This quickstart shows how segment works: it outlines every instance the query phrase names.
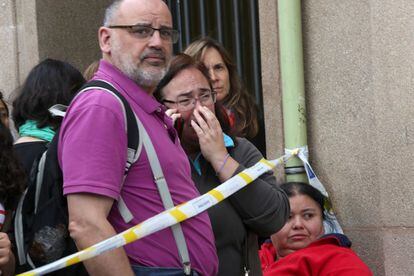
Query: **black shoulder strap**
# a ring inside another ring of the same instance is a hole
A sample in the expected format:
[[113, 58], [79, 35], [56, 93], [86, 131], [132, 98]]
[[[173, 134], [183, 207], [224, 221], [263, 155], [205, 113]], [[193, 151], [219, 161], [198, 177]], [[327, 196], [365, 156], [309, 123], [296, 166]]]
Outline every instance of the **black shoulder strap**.
[[[75, 98], [79, 95], [89, 90], [96, 89], [104, 91], [111, 93], [114, 97], [120, 101], [124, 113], [127, 136], [127, 161], [125, 167], [124, 174], [124, 178], [122, 182], [122, 187], [126, 177], [132, 164], [136, 162], [140, 155], [142, 148], [142, 140], [139, 134], [138, 119], [135, 115], [128, 102], [125, 98], [111, 83], [101, 80], [93, 80], [84, 85]], [[117, 204], [118, 209], [123, 219], [126, 223], [130, 222], [133, 218], [133, 216], [122, 197], [119, 197]]]
[[[87, 83], [77, 95], [92, 89], [97, 89], [112, 93], [117, 98], [121, 101], [124, 108], [128, 137], [128, 160], [130, 160], [130, 155], [134, 157], [129, 161], [131, 166], [138, 158], [143, 145], [144, 146], [148, 156], [152, 172], [165, 209], [168, 209], [174, 206], [161, 166], [159, 162], [158, 157], [147, 131], [126, 100], [110, 83], [100, 80], [95, 80]], [[191, 270], [191, 266], [187, 247], [183, 232], [180, 224], [177, 224], [171, 227], [183, 266], [185, 275], [189, 275]], [[122, 198], [121, 196], [118, 201], [118, 209], [125, 222], [129, 222], [133, 217]], [[128, 163], [125, 170], [124, 181], [129, 168]], [[130, 154], [131, 149], [132, 153], [135, 148], [135, 154]]]
[[[113, 93], [122, 103], [124, 110], [126, 118], [127, 137], [128, 151], [128, 164], [125, 169], [125, 174], [127, 174], [130, 166], [134, 163], [139, 156], [140, 150], [140, 140], [138, 126], [134, 113], [129, 103], [125, 98], [114, 86], [109, 83], [105, 81], [99, 80], [92, 80], [84, 85], [81, 89], [81, 92], [93, 89], [104, 89]], [[134, 157], [130, 156], [133, 155]]]

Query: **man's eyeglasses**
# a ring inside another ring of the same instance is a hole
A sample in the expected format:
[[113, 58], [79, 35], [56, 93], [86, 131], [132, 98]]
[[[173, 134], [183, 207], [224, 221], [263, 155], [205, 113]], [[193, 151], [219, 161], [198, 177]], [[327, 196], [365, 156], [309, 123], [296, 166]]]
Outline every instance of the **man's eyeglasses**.
[[216, 93], [215, 93], [208, 89], [200, 89], [200, 92], [196, 98], [192, 95], [182, 95], [178, 96], [176, 101], [166, 100], [167, 99], [162, 100], [163, 103], [170, 104], [175, 104], [178, 110], [181, 111], [188, 111], [195, 108], [197, 100], [200, 104], [204, 106], [208, 106], [214, 104], [216, 101]]
[[171, 28], [163, 27], [159, 28], [155, 28], [151, 26], [139, 24], [135, 24], [137, 25], [111, 25], [107, 27], [110, 28], [115, 28], [126, 29], [132, 34], [136, 36], [137, 38], [142, 39], [146, 39], [151, 38], [155, 31], [158, 31], [162, 40], [167, 41], [172, 43], [176, 43], [177, 42], [179, 37], [179, 33], [178, 31]]

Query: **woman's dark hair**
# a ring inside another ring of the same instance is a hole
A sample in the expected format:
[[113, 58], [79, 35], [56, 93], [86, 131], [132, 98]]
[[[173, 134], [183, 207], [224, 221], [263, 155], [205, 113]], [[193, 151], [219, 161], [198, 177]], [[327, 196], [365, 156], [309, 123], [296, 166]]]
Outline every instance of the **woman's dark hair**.
[[257, 134], [259, 129], [257, 115], [258, 114], [257, 107], [252, 96], [248, 92], [237, 72], [236, 64], [233, 62], [229, 54], [222, 44], [208, 37], [207, 37], [197, 40], [192, 43], [185, 49], [184, 53], [189, 55], [198, 61], [201, 61], [206, 51], [211, 48], [216, 49], [220, 54], [229, 72], [230, 88], [229, 94], [222, 100], [222, 104], [227, 108], [234, 112], [236, 118], [235, 133], [236, 136], [241, 136], [249, 138], [254, 138]]
[[326, 198], [321, 192], [309, 184], [304, 183], [300, 182], [289, 182], [281, 185], [280, 188], [286, 193], [289, 198], [294, 196], [297, 195], [304, 195], [309, 197], [317, 203], [321, 210], [323, 219], [325, 220], [328, 218], [326, 218], [324, 210], [325, 210], [324, 205], [325, 207]]
[[11, 201], [8, 200], [15, 200], [22, 192], [24, 188], [25, 184], [25, 174], [17, 158], [14, 153], [13, 148], [13, 138], [11, 134], [9, 129], [0, 121], [0, 202], [5, 203], [5, 207], [8, 208], [7, 204]]
[[2, 92], [0, 90], [0, 100], [3, 104], [4, 105], [6, 110], [7, 116], [9, 116], [9, 110], [7, 105], [4, 99]]
[[37, 127], [41, 128], [49, 126], [55, 129], [61, 124], [61, 118], [51, 116], [48, 110], [52, 105], [59, 104], [68, 105], [74, 96], [86, 81], [80, 72], [74, 67], [67, 62], [51, 59], [46, 59], [37, 65], [31, 70], [22, 87], [20, 88], [17, 96], [13, 102], [13, 107], [12, 116], [17, 129], [28, 120], [33, 120], [37, 122]]
[[[212, 89], [211, 80], [207, 69], [203, 63], [194, 59], [186, 54], [181, 53], [172, 58], [170, 62], [168, 70], [163, 78], [159, 83], [154, 93], [154, 95], [158, 101], [163, 102], [163, 88], [169, 84], [173, 78], [177, 76], [182, 70], [194, 68], [200, 71], [209, 83], [211, 91]], [[232, 135], [232, 131], [230, 128], [230, 123], [226, 112], [224, 108], [221, 103], [215, 102], [215, 110], [216, 116], [219, 121], [223, 131], [227, 134]]]

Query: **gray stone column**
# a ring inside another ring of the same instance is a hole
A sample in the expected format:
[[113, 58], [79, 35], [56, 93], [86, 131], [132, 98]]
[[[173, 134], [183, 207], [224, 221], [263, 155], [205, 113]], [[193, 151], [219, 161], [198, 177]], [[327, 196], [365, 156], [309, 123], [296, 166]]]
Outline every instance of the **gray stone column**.
[[36, 3], [35, 1], [19, 0], [14, 1], [16, 5], [17, 38], [18, 54], [17, 56], [18, 60], [19, 73], [18, 78], [20, 84], [23, 82], [31, 68], [39, 62], [39, 55], [38, 32], [37, 24]]
[[0, 41], [0, 59], [2, 62], [0, 69], [0, 87], [5, 93], [7, 98], [17, 86], [21, 83], [28, 71], [38, 60], [36, 21], [35, 10], [35, 1], [14, 0], [2, 0], [0, 3]]
[[70, 0], [66, 1], [46, 0], [0, 0], [0, 54], [1, 65], [0, 70], [0, 87], [5, 93], [7, 98], [24, 80], [32, 67], [45, 58], [53, 58], [63, 60], [71, 63], [82, 71], [93, 61], [100, 58], [100, 53], [97, 35], [98, 28], [102, 23], [105, 8], [111, 0]]
[[2, 62], [2, 66], [0, 66], [0, 89], [7, 93], [10, 89], [16, 85], [16, 81], [18, 73], [17, 58], [17, 47], [15, 15], [15, 7], [12, 0], [7, 1], [3, 0], [0, 3], [0, 40], [2, 41], [0, 44], [0, 59]]
[[[279, 73], [278, 34], [277, 9], [277, 1], [269, 0], [261, 1], [258, 1], [259, 6], [261, 57], [262, 79], [263, 95], [263, 104], [265, 120], [266, 145], [267, 151], [267, 159], [273, 159], [278, 158], [284, 154], [283, 129], [282, 108]], [[277, 169], [279, 183], [282, 182], [284, 177], [284, 169]]]

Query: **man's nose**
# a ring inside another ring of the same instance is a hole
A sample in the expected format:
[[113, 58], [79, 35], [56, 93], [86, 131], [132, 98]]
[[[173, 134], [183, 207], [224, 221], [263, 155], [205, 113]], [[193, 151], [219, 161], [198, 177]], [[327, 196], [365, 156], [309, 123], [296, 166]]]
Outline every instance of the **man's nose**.
[[159, 30], [155, 30], [151, 37], [150, 36], [149, 42], [149, 46], [152, 47], [160, 47], [163, 43], [163, 41], [160, 35], [160, 31]]

